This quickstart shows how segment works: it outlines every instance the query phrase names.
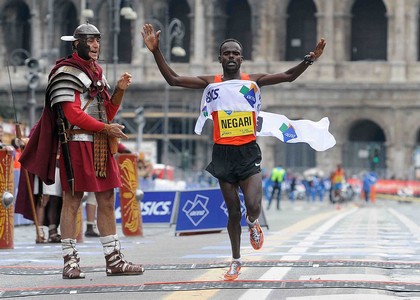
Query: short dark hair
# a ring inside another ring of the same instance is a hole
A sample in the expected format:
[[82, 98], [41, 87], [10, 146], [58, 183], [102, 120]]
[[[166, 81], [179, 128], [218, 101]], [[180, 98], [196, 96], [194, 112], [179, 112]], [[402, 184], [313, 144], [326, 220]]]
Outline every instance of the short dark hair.
[[219, 47], [219, 53], [221, 56], [221, 50], [223, 45], [228, 42], [234, 42], [238, 44], [240, 46], [241, 50], [243, 49], [242, 44], [237, 40], [233, 38], [227, 38], [229, 39], [224, 39], [226, 40], [222, 41]]

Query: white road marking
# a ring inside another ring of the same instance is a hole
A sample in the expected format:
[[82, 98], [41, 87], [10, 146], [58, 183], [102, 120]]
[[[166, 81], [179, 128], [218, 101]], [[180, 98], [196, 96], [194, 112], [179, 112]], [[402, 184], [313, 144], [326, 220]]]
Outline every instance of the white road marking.
[[[324, 233], [332, 227], [339, 221], [344, 218], [348, 215], [353, 213], [359, 209], [357, 208], [353, 208], [348, 211], [335, 216], [326, 222], [315, 230], [295, 247], [292, 248], [288, 251], [291, 253], [305, 253], [308, 249], [311, 246], [318, 240], [321, 238]], [[291, 269], [291, 268], [275, 268], [270, 268], [270, 269], [262, 275], [259, 279], [264, 280], [280, 280], [284, 278]], [[269, 289], [265, 290], [249, 290], [243, 294], [238, 299], [240, 300], [265, 299], [268, 297], [272, 290]], [[280, 260], [299, 260], [302, 256], [286, 256], [281, 257]]]

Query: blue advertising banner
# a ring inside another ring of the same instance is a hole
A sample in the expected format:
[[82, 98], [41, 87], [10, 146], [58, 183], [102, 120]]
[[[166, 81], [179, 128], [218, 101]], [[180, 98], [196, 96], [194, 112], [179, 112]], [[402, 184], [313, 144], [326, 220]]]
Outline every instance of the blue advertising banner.
[[[179, 205], [175, 233], [185, 232], [222, 230], [226, 228], [228, 212], [220, 189], [209, 189], [207, 190], [198, 190], [179, 192]], [[240, 194], [242, 218], [241, 225], [246, 226], [245, 215], [246, 210], [242, 194]]]
[[148, 191], [144, 192], [144, 196], [141, 202], [142, 217], [143, 223], [170, 223], [172, 215], [173, 214], [176, 195], [177, 191]]
[[[176, 191], [146, 191], [143, 198], [141, 202], [142, 218], [143, 223], [170, 223], [172, 215], [173, 214], [176, 195]], [[117, 223], [121, 223], [121, 215], [120, 200], [119, 191], [117, 188], [116, 192], [115, 211], [116, 215]]]

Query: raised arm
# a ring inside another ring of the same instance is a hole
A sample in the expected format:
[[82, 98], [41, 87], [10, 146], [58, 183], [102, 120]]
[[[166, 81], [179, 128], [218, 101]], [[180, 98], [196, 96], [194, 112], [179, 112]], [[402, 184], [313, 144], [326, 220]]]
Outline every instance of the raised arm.
[[309, 54], [305, 56], [304, 60], [300, 63], [294, 67], [286, 71], [281, 73], [269, 74], [251, 74], [250, 79], [258, 83], [259, 86], [272, 85], [283, 82], [292, 82], [302, 74], [309, 66], [313, 64], [313, 62], [321, 56], [325, 47], [326, 43], [325, 39], [321, 37], [321, 39], [315, 47], [314, 51], [309, 52]]
[[189, 76], [181, 76], [176, 73], [167, 63], [160, 49], [159, 44], [159, 39], [161, 32], [160, 30], [156, 32], [151, 24], [145, 24], [141, 33], [145, 44], [147, 48], [151, 51], [153, 55], [157, 65], [161, 73], [170, 86], [178, 86], [188, 88], [194, 88], [198, 89], [205, 88], [208, 84], [212, 82], [213, 78], [212, 76], [199, 76], [195, 77]]

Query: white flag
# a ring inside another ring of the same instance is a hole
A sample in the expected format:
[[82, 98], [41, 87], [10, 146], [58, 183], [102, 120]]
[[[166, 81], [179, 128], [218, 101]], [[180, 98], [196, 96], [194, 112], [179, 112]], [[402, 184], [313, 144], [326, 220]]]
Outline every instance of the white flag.
[[257, 136], [273, 136], [286, 143], [296, 143], [303, 142], [309, 144], [315, 151], [324, 151], [334, 146], [337, 143], [334, 137], [329, 131], [329, 119], [326, 117], [322, 118], [320, 121], [316, 122], [308, 120], [291, 120], [283, 115], [260, 111], [257, 122]]

